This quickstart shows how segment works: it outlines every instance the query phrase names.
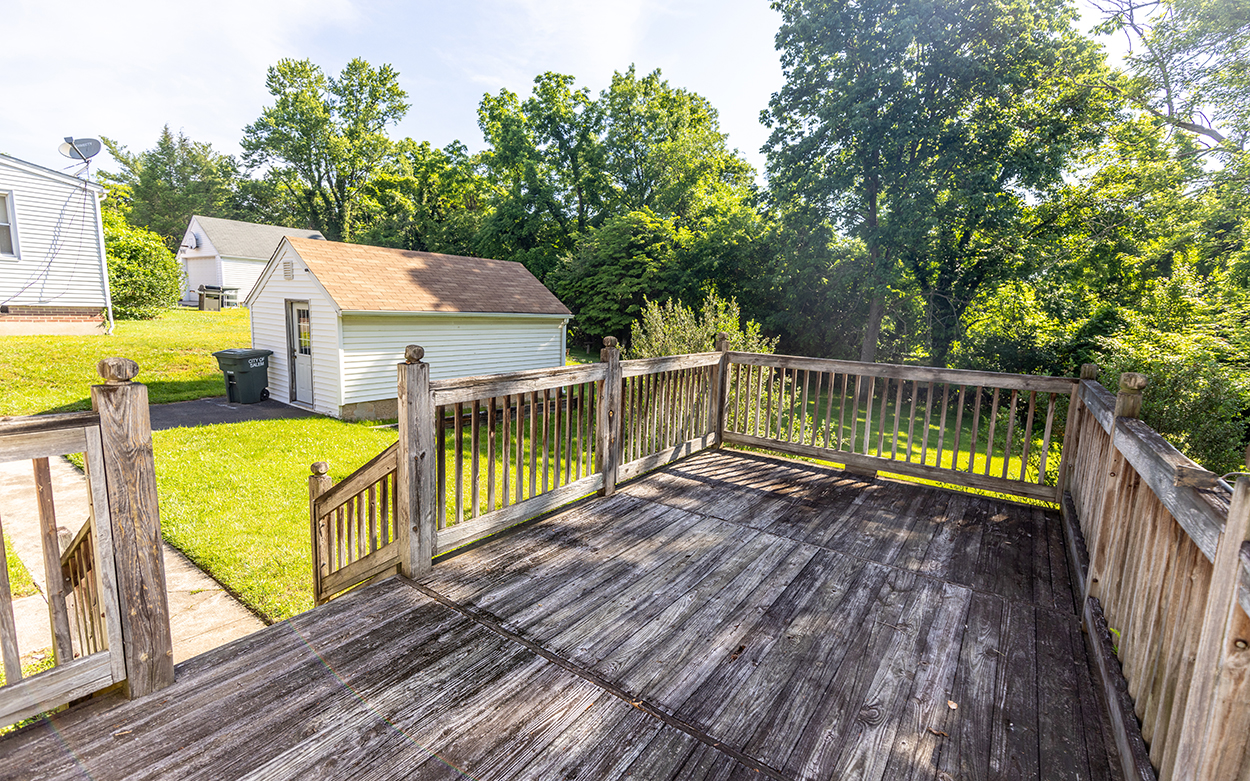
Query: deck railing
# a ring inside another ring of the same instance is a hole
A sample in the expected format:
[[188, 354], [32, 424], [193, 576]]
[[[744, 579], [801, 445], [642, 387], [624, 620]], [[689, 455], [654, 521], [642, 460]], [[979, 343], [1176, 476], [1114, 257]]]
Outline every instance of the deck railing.
[[[400, 437], [395, 474], [397, 536], [386, 564], [413, 576], [431, 567], [432, 558], [595, 492], [610, 496], [617, 483], [697, 451], [727, 443], [831, 461], [863, 474], [881, 472], [1061, 504], [1102, 679], [1111, 709], [1127, 777], [1177, 779], [1241, 778], [1250, 773], [1250, 547], [1243, 551], [1250, 519], [1250, 478], [1242, 477], [1230, 503], [1228, 486], [1187, 459], [1135, 417], [1144, 377], [1125, 374], [1119, 398], [1110, 395], [1086, 368], [1080, 380], [731, 352], [722, 334], [716, 352], [621, 362], [614, 339], [605, 340], [601, 364], [430, 382], [422, 350], [411, 346], [400, 370]], [[339, 570], [336, 589], [375, 569]], [[359, 496], [364, 476], [337, 494]], [[367, 554], [384, 561], [382, 548]]]
[[[1119, 395], [1113, 395], [1096, 381], [1097, 367], [1086, 366], [1077, 399], [1067, 495], [1063, 507], [1083, 595], [1084, 618], [1094, 640], [1115, 648], [1119, 671], [1109, 653], [1096, 654], [1112, 703], [1121, 700], [1123, 707], [1110, 709], [1126, 741], [1120, 754], [1136, 761], [1127, 774], [1135, 779], [1156, 771], [1160, 779], [1235, 779], [1250, 774], [1250, 617], [1250, 575], [1242, 553], [1250, 520], [1250, 478], [1240, 476], [1231, 495], [1227, 485], [1176, 450], [1137, 417], [1146, 380], [1142, 375], [1122, 374]], [[1126, 690], [1115, 688], [1121, 669]]]
[[[0, 419], [0, 462], [31, 462], [35, 488], [30, 502], [37, 510], [54, 667], [29, 677], [22, 675], [22, 653], [39, 649], [20, 648], [6, 560], [0, 555], [0, 654], [3, 658], [5, 685], [0, 688], [0, 725], [6, 725], [121, 683], [131, 697], [150, 693], [173, 682], [173, 668], [146, 388], [130, 381], [139, 370], [132, 361], [115, 358], [100, 361], [100, 372], [108, 384], [92, 387], [93, 412]], [[90, 514], [62, 551], [50, 459], [71, 454], [82, 454], [87, 481]], [[0, 550], [4, 547], [5, 528], [0, 524]]]

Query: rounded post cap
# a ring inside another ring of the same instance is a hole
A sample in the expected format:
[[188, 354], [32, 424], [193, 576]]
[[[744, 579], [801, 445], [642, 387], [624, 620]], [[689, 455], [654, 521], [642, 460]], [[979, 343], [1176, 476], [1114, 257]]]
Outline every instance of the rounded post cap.
[[327, 474], [328, 470], [328, 463], [323, 461], [319, 461], [311, 464], [311, 473], [315, 476], [322, 476]]
[[135, 361], [120, 357], [109, 357], [99, 361], [97, 365], [98, 374], [109, 383], [122, 383], [131, 381], [140, 372], [140, 367]]
[[715, 342], [719, 349], [720, 345], [727, 345], [729, 341], [730, 337], [729, 332], [721, 331], [717, 333]]
[[1080, 378], [1083, 379], [1095, 380], [1099, 377], [1100, 370], [1097, 364], [1091, 363], [1084, 363], [1080, 368]]
[[1140, 393], [1147, 385], [1147, 377], [1143, 374], [1132, 372], [1125, 372], [1120, 375], [1120, 388], [1121, 392]]
[[604, 348], [616, 348], [618, 345], [618, 341], [616, 337], [610, 336], [606, 336], [603, 340]]
[[424, 355], [424, 348], [417, 345], [407, 345], [404, 354], [406, 363], [411, 364], [420, 363]]

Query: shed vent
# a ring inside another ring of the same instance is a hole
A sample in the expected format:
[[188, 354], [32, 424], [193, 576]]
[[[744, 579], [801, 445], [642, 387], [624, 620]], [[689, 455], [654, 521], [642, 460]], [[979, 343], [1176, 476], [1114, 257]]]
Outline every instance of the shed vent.
[[289, 280], [294, 280], [294, 267], [293, 260], [289, 258], [283, 260], [284, 279]]

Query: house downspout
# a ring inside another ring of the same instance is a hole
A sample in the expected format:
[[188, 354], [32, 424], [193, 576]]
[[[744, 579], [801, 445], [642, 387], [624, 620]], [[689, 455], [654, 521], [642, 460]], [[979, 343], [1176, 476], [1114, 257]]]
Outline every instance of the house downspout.
[[110, 283], [107, 266], [107, 255], [105, 245], [105, 240], [102, 227], [101, 200], [106, 194], [100, 192], [94, 200], [97, 228], [100, 264], [105, 294], [108, 325], [104, 335], [112, 335], [115, 325], [111, 294]]

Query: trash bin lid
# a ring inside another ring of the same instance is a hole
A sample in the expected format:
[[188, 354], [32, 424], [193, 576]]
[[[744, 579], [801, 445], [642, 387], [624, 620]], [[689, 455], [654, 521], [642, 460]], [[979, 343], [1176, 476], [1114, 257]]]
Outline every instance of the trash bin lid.
[[244, 360], [250, 358], [261, 357], [265, 357], [273, 355], [273, 351], [261, 349], [241, 348], [232, 348], [215, 352], [212, 354], [219, 359], [223, 358], [227, 359]]

